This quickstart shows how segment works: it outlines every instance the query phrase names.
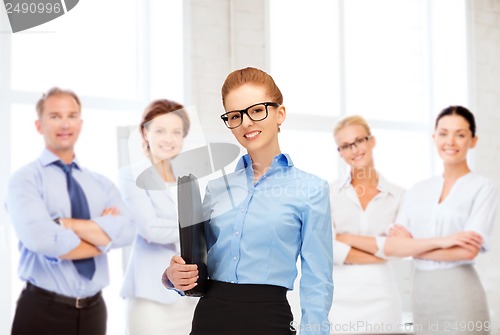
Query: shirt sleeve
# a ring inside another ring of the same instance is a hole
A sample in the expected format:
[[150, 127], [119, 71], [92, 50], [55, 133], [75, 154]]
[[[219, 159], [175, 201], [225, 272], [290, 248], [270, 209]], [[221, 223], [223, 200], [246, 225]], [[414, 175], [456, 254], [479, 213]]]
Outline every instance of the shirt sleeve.
[[333, 252], [334, 258], [333, 256], [334, 264], [336, 265], [340, 265], [344, 264], [347, 257], [352, 247], [340, 241], [337, 241], [336, 238], [335, 228], [333, 220], [333, 216], [332, 215], [332, 220], [333, 228], [332, 226], [333, 244]]
[[325, 180], [316, 192], [312, 192], [304, 204], [302, 222], [301, 272], [300, 289], [300, 297], [302, 313], [301, 326], [303, 331], [299, 334], [330, 334], [328, 316], [332, 304], [333, 294], [333, 257], [332, 228], [330, 211], [329, 188]]
[[185, 296], [185, 293], [182, 291], [175, 288], [172, 282], [171, 282], [166, 274], [166, 271], [163, 272], [161, 280], [165, 288], [169, 289], [167, 290], [172, 290], [176, 292], [181, 296]]
[[410, 232], [411, 232], [410, 221], [410, 213], [409, 209], [410, 205], [409, 194], [407, 191], [402, 197], [400, 201], [400, 205], [395, 220], [394, 224], [398, 224], [404, 227]]
[[[172, 211], [171, 219], [160, 216], [157, 209], [154, 207], [148, 191], [137, 187], [131, 167], [120, 169], [119, 186], [123, 199], [131, 214], [137, 231], [144, 239], [150, 243], [163, 244], [171, 244], [179, 242], [178, 220], [177, 222], [176, 208], [172, 204], [166, 203], [162, 210], [166, 213]], [[162, 190], [152, 192], [168, 192]]]
[[340, 265], [344, 264], [347, 257], [352, 247], [342, 242], [335, 240], [333, 242], [334, 252], [333, 250], [334, 256], [334, 262], [336, 265]]
[[112, 208], [110, 207], [118, 208], [119, 212], [118, 216], [108, 215], [92, 218], [92, 220], [98, 224], [108, 236], [111, 240], [111, 244], [105, 248], [107, 249], [112, 248], [119, 248], [131, 244], [135, 235], [135, 229], [133, 225], [132, 217], [128, 209], [124, 203], [116, 186], [111, 181], [104, 177], [100, 177], [103, 188], [103, 193], [105, 191], [107, 202], [102, 208]]
[[483, 239], [483, 244], [481, 251], [485, 252], [490, 250], [490, 238], [495, 220], [498, 200], [498, 195], [495, 187], [492, 183], [488, 183], [481, 187], [474, 198], [472, 208], [464, 230], [470, 230], [479, 233]]
[[65, 229], [53, 221], [54, 217], [51, 216], [43, 198], [41, 188], [41, 183], [37, 178], [37, 171], [26, 168], [19, 171], [12, 176], [8, 184], [6, 208], [17, 236], [22, 244], [31, 251], [52, 258], [56, 258], [66, 254], [80, 245], [80, 239], [71, 229]]
[[336, 224], [334, 216], [334, 202], [335, 186], [333, 182], [330, 186], [330, 200], [331, 208], [330, 206], [331, 214], [332, 230], [333, 252], [333, 259], [335, 265], [340, 265], [344, 264], [348, 254], [352, 247], [344, 243], [336, 240]]

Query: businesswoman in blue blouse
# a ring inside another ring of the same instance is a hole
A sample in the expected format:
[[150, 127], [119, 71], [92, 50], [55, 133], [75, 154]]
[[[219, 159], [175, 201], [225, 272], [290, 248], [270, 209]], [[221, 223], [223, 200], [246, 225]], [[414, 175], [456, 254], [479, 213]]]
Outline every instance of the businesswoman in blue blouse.
[[131, 166], [123, 168], [120, 172], [120, 188], [124, 200], [133, 216], [136, 229], [136, 235], [132, 249], [121, 293], [122, 297], [127, 298], [127, 335], [141, 335], [188, 334], [191, 327], [191, 321], [197, 299], [181, 299], [177, 293], [165, 290], [159, 278], [163, 274], [165, 261], [177, 254], [179, 238], [177, 215], [176, 187], [167, 187], [168, 183], [176, 182], [170, 160], [182, 150], [184, 138], [188, 133], [190, 126], [190, 121], [186, 112], [181, 104], [165, 99], [152, 101], [144, 112], [140, 123], [140, 127], [145, 153], [144, 159], [151, 162], [150, 167], [141, 173], [136, 181]]
[[[263, 335], [296, 334], [296, 329], [302, 334], [329, 334], [328, 313], [331, 307], [333, 291], [332, 272], [332, 230], [331, 226], [328, 183], [320, 178], [297, 169], [288, 155], [281, 152], [277, 134], [286, 117], [282, 94], [270, 75], [258, 69], [246, 68], [230, 73], [222, 87], [222, 99], [226, 112], [220, 117], [238, 141], [249, 152], [239, 160], [234, 173], [208, 183], [204, 201], [205, 218], [210, 219], [207, 236], [209, 284], [207, 293], [198, 303], [192, 323], [192, 335], [230, 334], [249, 335], [259, 334]], [[197, 265], [186, 264], [180, 256], [174, 256], [165, 272], [167, 286], [173, 286], [181, 292], [194, 288], [198, 277]], [[301, 262], [300, 296], [302, 315], [300, 322], [294, 321], [286, 296], [287, 290], [291, 290], [297, 275], [296, 262], [300, 254]]]

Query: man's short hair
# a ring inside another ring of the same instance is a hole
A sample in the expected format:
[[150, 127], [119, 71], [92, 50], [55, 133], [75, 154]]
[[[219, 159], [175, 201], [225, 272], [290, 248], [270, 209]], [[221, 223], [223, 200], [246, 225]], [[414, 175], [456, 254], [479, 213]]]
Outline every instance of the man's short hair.
[[77, 103], [80, 109], [81, 109], [81, 103], [79, 97], [73, 91], [60, 89], [59, 87], [53, 87], [46, 92], [42, 96], [38, 101], [36, 105], [36, 111], [39, 119], [40, 118], [41, 118], [44, 106], [45, 101], [51, 96], [66, 95], [73, 97]]

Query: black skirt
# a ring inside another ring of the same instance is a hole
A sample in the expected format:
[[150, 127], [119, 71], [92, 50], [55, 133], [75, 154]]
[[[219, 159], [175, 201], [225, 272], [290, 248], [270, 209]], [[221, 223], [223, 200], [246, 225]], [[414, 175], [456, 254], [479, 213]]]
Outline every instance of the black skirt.
[[209, 281], [207, 294], [199, 300], [194, 315], [191, 335], [256, 335], [286, 335], [297, 334], [293, 327], [293, 316], [286, 295], [287, 289], [281, 286], [249, 284], [234, 284], [216, 281]]

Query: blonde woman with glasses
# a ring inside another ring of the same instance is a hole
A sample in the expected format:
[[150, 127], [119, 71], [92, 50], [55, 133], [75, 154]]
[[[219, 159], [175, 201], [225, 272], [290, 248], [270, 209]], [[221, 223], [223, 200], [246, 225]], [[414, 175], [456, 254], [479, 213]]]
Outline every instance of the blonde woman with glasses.
[[400, 327], [401, 315], [401, 303], [397, 283], [390, 263], [378, 255], [377, 240], [395, 220], [404, 195], [404, 189], [388, 181], [375, 169], [374, 152], [376, 141], [366, 121], [360, 116], [350, 116], [341, 120], [334, 129], [334, 137], [340, 156], [350, 168], [350, 172], [331, 185], [331, 195], [332, 221], [334, 229], [334, 273], [336, 286], [333, 306], [331, 311], [332, 329], [335, 333], [397, 333]]

